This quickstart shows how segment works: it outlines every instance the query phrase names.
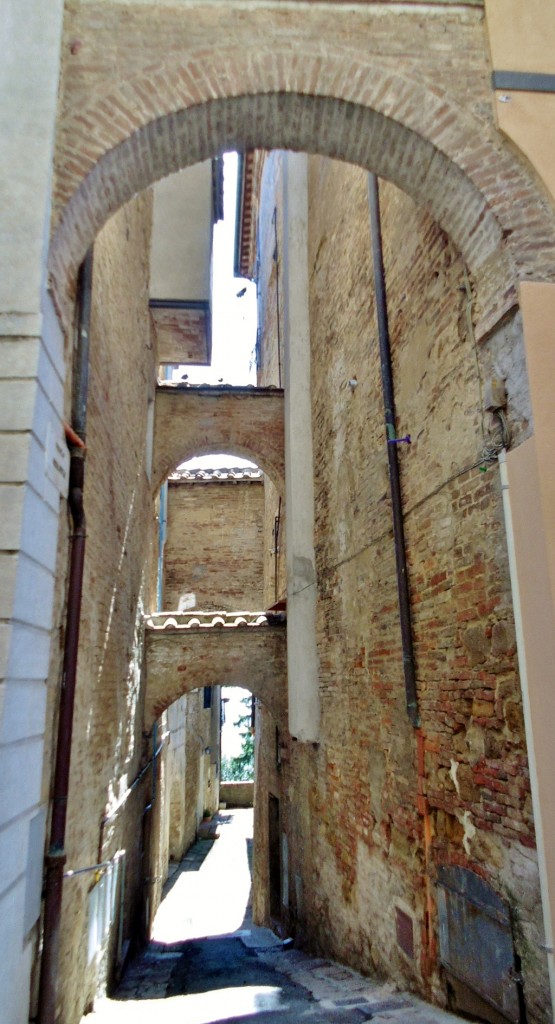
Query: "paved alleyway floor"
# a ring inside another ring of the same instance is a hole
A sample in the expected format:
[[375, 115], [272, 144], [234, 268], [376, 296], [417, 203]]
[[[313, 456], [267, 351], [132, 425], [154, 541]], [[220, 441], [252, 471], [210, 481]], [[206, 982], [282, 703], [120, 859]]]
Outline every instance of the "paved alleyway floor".
[[457, 1024], [459, 1018], [432, 1007], [409, 994], [363, 976], [330, 960], [311, 957], [282, 943], [271, 931], [253, 926], [250, 911], [250, 855], [252, 844], [252, 810], [220, 811], [218, 840], [198, 840], [179, 865], [171, 865], [163, 901], [157, 914], [152, 942], [129, 966], [114, 996], [97, 1002], [94, 1012], [83, 1019], [83, 1024], [222, 1024], [298, 1024], [358, 1024], [371, 1020], [379, 1024]]

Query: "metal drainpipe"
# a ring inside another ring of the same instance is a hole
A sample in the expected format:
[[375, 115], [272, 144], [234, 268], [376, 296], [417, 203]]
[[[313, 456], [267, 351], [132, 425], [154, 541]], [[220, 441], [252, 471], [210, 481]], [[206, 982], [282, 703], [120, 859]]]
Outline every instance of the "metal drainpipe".
[[70, 551], [66, 621], [62, 682], [60, 697], [56, 757], [53, 787], [50, 844], [45, 858], [46, 866], [43, 938], [37, 1024], [55, 1024], [63, 877], [66, 860], [65, 843], [71, 748], [85, 548], [86, 528], [83, 500], [85, 472], [85, 446], [89, 360], [89, 343], [92, 285], [92, 248], [78, 271], [77, 323], [74, 354], [72, 404], [72, 428], [68, 433], [71, 442], [68, 506], [73, 520]]
[[407, 713], [412, 725], [416, 728], [420, 725], [416, 688], [415, 663], [408, 584], [404, 530], [396, 436], [395, 407], [383, 255], [378, 180], [376, 174], [370, 173], [368, 177], [368, 190], [376, 306], [387, 446], [397, 578], [397, 583], [401, 632]]

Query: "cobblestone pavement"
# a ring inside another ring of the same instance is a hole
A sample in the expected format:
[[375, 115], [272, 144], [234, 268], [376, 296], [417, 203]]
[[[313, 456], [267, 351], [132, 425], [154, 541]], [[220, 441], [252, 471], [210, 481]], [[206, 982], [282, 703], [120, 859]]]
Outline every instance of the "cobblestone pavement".
[[271, 931], [253, 926], [250, 915], [250, 890], [249, 853], [252, 841], [252, 812], [245, 811], [220, 813], [220, 839], [196, 842], [179, 866], [174, 866], [165, 888], [165, 896], [156, 919], [152, 943], [130, 964], [113, 998], [98, 1001], [92, 1014], [83, 1019], [83, 1024], [213, 1024], [224, 1021], [228, 1024], [358, 1024], [367, 1021], [414, 1024], [456, 1024], [459, 1019], [389, 985], [373, 980], [327, 959], [315, 958], [282, 943]]

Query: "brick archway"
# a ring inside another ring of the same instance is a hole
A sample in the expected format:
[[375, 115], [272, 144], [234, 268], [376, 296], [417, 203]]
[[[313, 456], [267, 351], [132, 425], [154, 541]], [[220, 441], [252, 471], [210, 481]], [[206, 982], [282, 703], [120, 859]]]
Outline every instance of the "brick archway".
[[156, 489], [179, 464], [196, 456], [221, 453], [232, 453], [255, 462], [270, 478], [283, 497], [285, 486], [283, 391], [276, 388], [264, 388], [221, 386], [192, 387], [161, 384], [157, 389], [153, 467], [152, 480]]
[[281, 148], [318, 153], [358, 164], [395, 183], [431, 213], [462, 253], [477, 283], [478, 313], [485, 331], [514, 300], [517, 279], [529, 277], [545, 281], [555, 276], [555, 217], [545, 198], [491, 126], [456, 106], [442, 88], [396, 74], [390, 60], [366, 62], [341, 55], [318, 55], [293, 43], [289, 49], [247, 53], [222, 49], [160, 71], [154, 70], [123, 83], [107, 83], [100, 99], [67, 114], [60, 125], [55, 202], [58, 218], [51, 245], [49, 277], [58, 308], [68, 315], [76, 269], [87, 248], [108, 218], [135, 194], [162, 177], [227, 149]]
[[182, 628], [172, 625], [171, 614], [166, 628], [146, 629], [146, 654], [147, 682], [144, 710], [145, 728], [149, 729], [158, 716], [182, 695], [205, 686], [217, 685], [246, 687], [266, 706], [274, 718], [285, 728], [287, 716], [286, 630], [280, 626], [261, 626], [245, 625], [214, 627]]

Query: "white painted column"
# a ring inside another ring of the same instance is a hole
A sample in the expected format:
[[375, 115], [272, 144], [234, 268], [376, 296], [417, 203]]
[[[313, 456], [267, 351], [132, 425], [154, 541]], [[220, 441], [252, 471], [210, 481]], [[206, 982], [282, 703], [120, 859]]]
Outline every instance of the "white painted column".
[[289, 705], [289, 728], [291, 735], [299, 741], [318, 742], [320, 734], [319, 672], [316, 639], [316, 580], [314, 546], [314, 505], [311, 395], [308, 248], [308, 159], [306, 155], [286, 153], [283, 162], [283, 266], [282, 270], [284, 317], [285, 454], [286, 506], [288, 687]]
[[[555, 823], [555, 795], [553, 789], [553, 720], [555, 713], [555, 695], [552, 680], [555, 657], [555, 629], [553, 599], [547, 573], [547, 558], [541, 508], [536, 439], [532, 437], [513, 451], [500, 457], [500, 467], [520, 677], [537, 847], [545, 937], [544, 946], [550, 981], [553, 1013], [555, 1017], [555, 963], [554, 950], [555, 918], [555, 865], [552, 857]], [[541, 960], [541, 949], [536, 953]]]
[[2, 41], [0, 129], [0, 361], [0, 954], [0, 991], [2, 995], [2, 1018], [13, 1024], [27, 1024], [33, 932], [39, 914], [44, 844], [44, 807], [41, 803], [47, 675], [49, 668], [60, 497], [64, 484], [51, 453], [58, 442], [62, 461], [67, 453], [60, 421], [63, 403], [64, 347], [59, 326], [45, 292], [45, 273], [49, 226], [52, 166], [63, 9], [63, 0], [4, 0], [0, 22], [0, 37]]

